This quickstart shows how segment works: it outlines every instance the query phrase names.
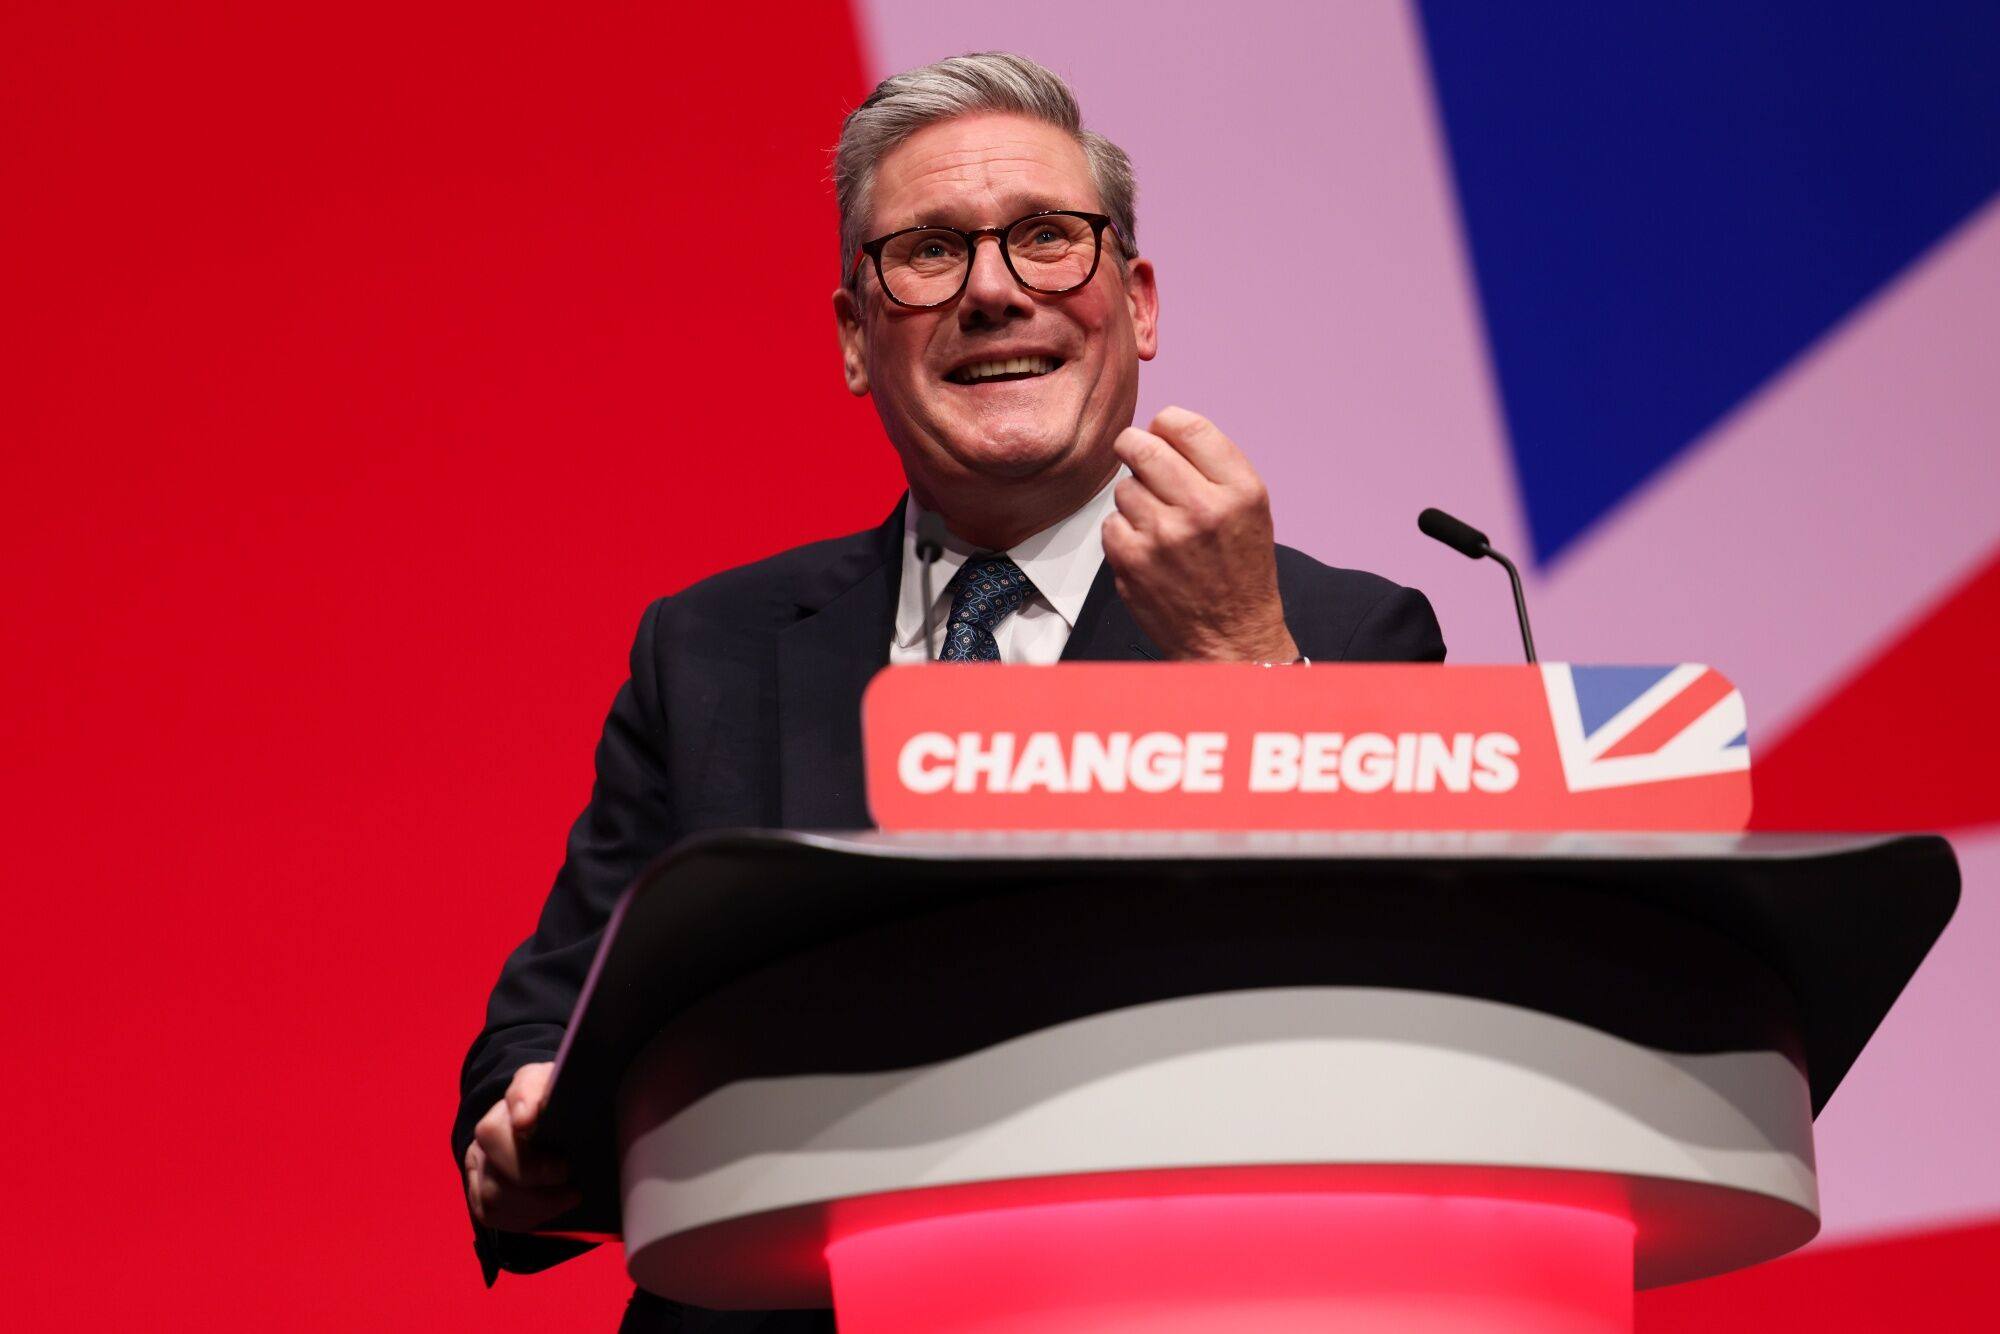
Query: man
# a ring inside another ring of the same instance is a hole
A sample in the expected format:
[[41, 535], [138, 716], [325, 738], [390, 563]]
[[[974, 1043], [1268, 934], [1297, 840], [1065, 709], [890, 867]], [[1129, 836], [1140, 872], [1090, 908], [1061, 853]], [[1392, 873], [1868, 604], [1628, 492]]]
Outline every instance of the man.
[[[960, 56], [886, 80], [845, 122], [836, 161], [844, 269], [834, 306], [847, 386], [873, 399], [909, 482], [909, 495], [881, 527], [718, 575], [648, 608], [597, 754], [597, 783], [535, 932], [508, 960], [464, 1068], [456, 1140], [484, 1269], [536, 1270], [576, 1252], [576, 1245], [525, 1235], [575, 1202], [564, 1167], [531, 1144], [553, 1057], [616, 896], [652, 858], [690, 831], [729, 826], [864, 827], [859, 698], [871, 675], [886, 663], [943, 659], [1037, 663], [1087, 659], [1239, 660], [1310, 671], [1309, 661], [1442, 659], [1445, 647], [1426, 599], [1370, 574], [1328, 568], [1274, 542], [1266, 492], [1246, 457], [1214, 423], [1177, 407], [1134, 430], [1139, 362], [1156, 352], [1158, 300], [1153, 266], [1136, 251], [1131, 166], [1120, 149], [1081, 128], [1073, 95], [1054, 74], [1016, 55]], [[624, 1329], [832, 1329], [828, 1315], [685, 1312], [642, 1293], [628, 1311]], [[914, 536], [920, 510], [941, 516], [948, 532], [931, 606], [923, 603]]]

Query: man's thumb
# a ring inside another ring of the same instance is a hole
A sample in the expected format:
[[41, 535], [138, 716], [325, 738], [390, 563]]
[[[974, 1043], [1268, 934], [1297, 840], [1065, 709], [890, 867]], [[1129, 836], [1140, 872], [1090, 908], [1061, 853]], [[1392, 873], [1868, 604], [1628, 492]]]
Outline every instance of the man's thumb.
[[516, 1086], [509, 1091], [507, 1098], [510, 1121], [517, 1132], [530, 1128], [537, 1119], [546, 1090], [546, 1081], [541, 1079], [524, 1079], [517, 1081]]
[[532, 1127], [539, 1113], [539, 1099], [526, 1092], [512, 1094], [509, 1100], [509, 1114], [513, 1127], [517, 1132], [526, 1130]]

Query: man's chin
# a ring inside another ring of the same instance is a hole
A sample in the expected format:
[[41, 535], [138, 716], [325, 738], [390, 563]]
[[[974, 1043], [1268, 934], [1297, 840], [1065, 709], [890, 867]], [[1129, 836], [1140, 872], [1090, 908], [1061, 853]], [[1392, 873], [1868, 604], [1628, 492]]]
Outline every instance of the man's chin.
[[1057, 465], [1071, 455], [1071, 440], [1066, 437], [1061, 439], [1040, 438], [1020, 439], [979, 439], [968, 442], [962, 441], [954, 452], [963, 466], [975, 473], [996, 478], [1017, 479], [1035, 476]]
[[1064, 429], [1030, 421], [974, 421], [953, 423], [946, 433], [947, 450], [960, 465], [969, 471], [997, 478], [1018, 478], [1034, 476], [1072, 456], [1076, 436], [1073, 426]]

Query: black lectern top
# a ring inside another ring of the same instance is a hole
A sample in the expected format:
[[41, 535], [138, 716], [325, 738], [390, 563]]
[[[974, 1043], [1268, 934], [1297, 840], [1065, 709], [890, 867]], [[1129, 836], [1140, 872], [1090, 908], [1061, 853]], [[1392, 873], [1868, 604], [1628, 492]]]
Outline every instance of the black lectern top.
[[[916, 958], [909, 1011], [849, 1024], [798, 1021], [811, 1040], [770, 1036], [794, 1024], [786, 1015], [743, 1016], [762, 1031], [753, 1054], [723, 1059], [699, 1081], [811, 1070], [889, 1069], [950, 1055], [1087, 1012], [1202, 991], [1297, 985], [1399, 986], [1481, 996], [1561, 1014], [1667, 1050], [1698, 1051], [1776, 1045], [1806, 1068], [1815, 1112], [1824, 1105], [1950, 918], [1959, 894], [1951, 847], [1939, 836], [1428, 833], [824, 833], [748, 830], [704, 834], [682, 842], [637, 878], [612, 918], [566, 1038], [539, 1136], [577, 1162], [602, 1212], [612, 1158], [616, 1094], [626, 1065], [667, 1022], [736, 981], [843, 937], [936, 918]], [[986, 976], [1008, 978], [937, 1004], [938, 975], [977, 955]], [[1772, 982], [1753, 996], [1723, 955], [1748, 956]], [[837, 1010], [838, 982], [819, 993]]]

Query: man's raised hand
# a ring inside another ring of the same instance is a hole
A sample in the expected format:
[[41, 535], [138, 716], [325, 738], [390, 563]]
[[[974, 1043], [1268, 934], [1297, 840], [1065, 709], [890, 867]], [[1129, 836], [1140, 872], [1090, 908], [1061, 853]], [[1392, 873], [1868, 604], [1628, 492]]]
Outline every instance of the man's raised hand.
[[1300, 655], [1285, 623], [1278, 589], [1269, 498], [1260, 478], [1239, 448], [1204, 416], [1173, 406], [1154, 417], [1149, 430], [1126, 428], [1113, 449], [1133, 474], [1119, 481], [1114, 494], [1117, 510], [1103, 525], [1104, 549], [1120, 595], [1142, 630], [1174, 659], [1291, 662]]
[[532, 1132], [546, 1098], [554, 1063], [544, 1062], [523, 1065], [515, 1074], [504, 1096], [479, 1120], [464, 1162], [467, 1196], [474, 1217], [480, 1224], [504, 1231], [530, 1231], [578, 1204], [581, 1194], [570, 1185], [570, 1169], [563, 1160], [531, 1147]]

